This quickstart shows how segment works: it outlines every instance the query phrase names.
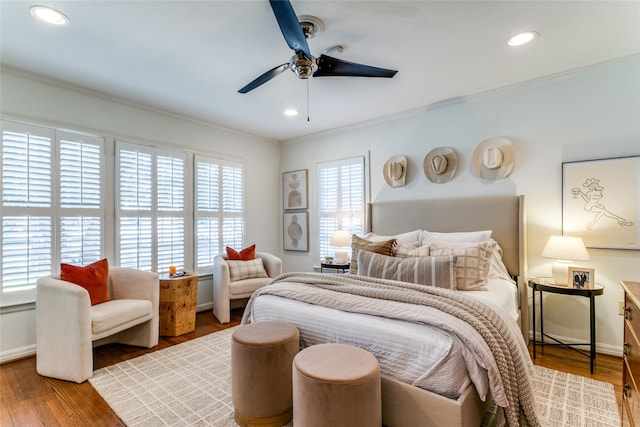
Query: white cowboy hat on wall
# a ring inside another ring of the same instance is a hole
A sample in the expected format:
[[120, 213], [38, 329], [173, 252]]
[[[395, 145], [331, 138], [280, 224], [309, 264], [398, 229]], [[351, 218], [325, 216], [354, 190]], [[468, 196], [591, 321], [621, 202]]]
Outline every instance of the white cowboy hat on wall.
[[472, 156], [472, 168], [478, 177], [489, 180], [496, 180], [506, 178], [512, 173], [515, 162], [515, 153], [512, 141], [504, 137], [494, 137], [481, 142], [475, 149]]
[[398, 155], [392, 157], [384, 164], [383, 171], [383, 175], [385, 180], [387, 184], [393, 188], [405, 186], [406, 177], [407, 161], [406, 156]]

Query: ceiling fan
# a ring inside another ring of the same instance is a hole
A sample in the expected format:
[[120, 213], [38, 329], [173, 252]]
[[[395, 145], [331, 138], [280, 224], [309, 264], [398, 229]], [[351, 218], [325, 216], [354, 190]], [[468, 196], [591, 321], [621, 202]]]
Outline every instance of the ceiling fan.
[[306, 39], [313, 35], [315, 25], [313, 19], [309, 22], [300, 22], [289, 0], [269, 0], [271, 6], [286, 42], [295, 53], [289, 62], [279, 65], [264, 73], [242, 88], [238, 92], [244, 94], [260, 86], [279, 75], [285, 70], [290, 69], [301, 79], [307, 79], [311, 76], [315, 77], [336, 76], [367, 77], [379, 77], [392, 78], [398, 71], [354, 63], [335, 58], [322, 54], [317, 58], [311, 55]]

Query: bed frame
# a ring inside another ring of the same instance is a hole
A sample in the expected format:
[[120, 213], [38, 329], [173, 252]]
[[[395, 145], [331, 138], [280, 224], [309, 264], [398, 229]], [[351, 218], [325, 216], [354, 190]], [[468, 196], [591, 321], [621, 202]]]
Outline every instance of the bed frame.
[[[367, 208], [367, 226], [369, 231], [382, 235], [392, 235], [418, 229], [439, 232], [493, 230], [492, 236], [503, 249], [503, 260], [509, 272], [517, 281], [519, 300], [519, 321], [524, 340], [528, 342], [529, 331], [526, 277], [526, 229], [524, 196], [496, 196], [478, 198], [440, 199], [388, 202], [369, 204]], [[383, 423], [389, 427], [414, 425], [427, 426], [480, 426], [487, 411], [490, 399], [485, 402], [481, 401], [473, 385], [467, 388], [456, 401], [436, 394], [383, 376], [382, 381], [382, 397]]]

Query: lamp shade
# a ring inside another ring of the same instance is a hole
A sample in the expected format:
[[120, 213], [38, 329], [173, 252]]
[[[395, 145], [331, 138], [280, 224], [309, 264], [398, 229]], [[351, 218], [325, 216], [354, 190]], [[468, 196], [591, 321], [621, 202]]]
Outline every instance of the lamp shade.
[[582, 239], [579, 237], [554, 235], [549, 237], [549, 239], [545, 247], [542, 252], [541, 256], [548, 258], [572, 261], [587, 261], [591, 259]]
[[338, 247], [347, 247], [351, 246], [351, 236], [349, 232], [345, 230], [337, 230], [332, 236], [330, 243], [331, 246]]
[[556, 261], [552, 266], [552, 278], [557, 284], [566, 285], [570, 282], [568, 278], [568, 269], [571, 261], [584, 261], [591, 260], [583, 241], [580, 237], [552, 235], [549, 239], [541, 254], [543, 257], [556, 259]]

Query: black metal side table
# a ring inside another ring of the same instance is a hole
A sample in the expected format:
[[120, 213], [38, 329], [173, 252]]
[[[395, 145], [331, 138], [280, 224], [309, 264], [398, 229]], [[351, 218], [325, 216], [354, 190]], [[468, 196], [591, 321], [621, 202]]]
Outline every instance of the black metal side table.
[[324, 269], [337, 270], [337, 273], [345, 273], [349, 270], [350, 266], [350, 264], [349, 263], [345, 264], [323, 263], [321, 263], [321, 273], [323, 273]]
[[[528, 286], [532, 288], [533, 292], [532, 306], [533, 322], [533, 357], [536, 358], [536, 345], [561, 345], [574, 350], [581, 354], [590, 358], [590, 370], [593, 374], [594, 361], [596, 356], [596, 335], [595, 312], [595, 296], [603, 294], [604, 289], [602, 285], [595, 284], [591, 287], [576, 288], [571, 285], [560, 285], [553, 283], [552, 279], [548, 278], [533, 278], [528, 280]], [[542, 292], [546, 292], [560, 294], [587, 297], [590, 301], [590, 341], [587, 343], [565, 343], [555, 338], [544, 333], [543, 310], [543, 303]], [[536, 343], [536, 291], [540, 292], [540, 343]], [[588, 353], [573, 346], [586, 346], [590, 346], [590, 352]], [[556, 342], [554, 343], [545, 343], [544, 338], [546, 337]]]

